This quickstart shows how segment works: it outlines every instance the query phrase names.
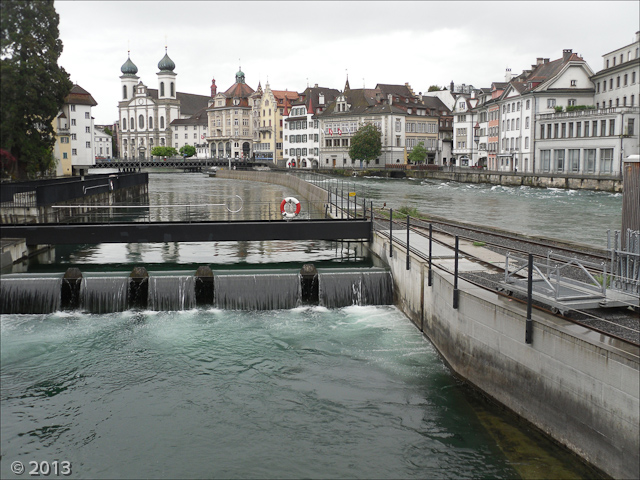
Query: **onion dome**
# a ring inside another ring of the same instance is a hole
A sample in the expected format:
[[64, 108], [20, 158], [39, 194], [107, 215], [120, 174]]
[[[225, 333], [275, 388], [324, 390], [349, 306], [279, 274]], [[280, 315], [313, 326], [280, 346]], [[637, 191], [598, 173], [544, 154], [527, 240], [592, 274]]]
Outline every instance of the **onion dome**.
[[236, 74], [236, 83], [245, 83], [245, 75], [240, 69]]
[[169, 71], [173, 72], [175, 68], [175, 64], [170, 58], [166, 52], [166, 47], [165, 50], [165, 56], [162, 58], [158, 64], [158, 67], [160, 71]]
[[123, 64], [121, 68], [121, 72], [125, 75], [136, 75], [138, 71], [138, 69], [136, 65], [131, 61], [129, 55], [127, 61]]

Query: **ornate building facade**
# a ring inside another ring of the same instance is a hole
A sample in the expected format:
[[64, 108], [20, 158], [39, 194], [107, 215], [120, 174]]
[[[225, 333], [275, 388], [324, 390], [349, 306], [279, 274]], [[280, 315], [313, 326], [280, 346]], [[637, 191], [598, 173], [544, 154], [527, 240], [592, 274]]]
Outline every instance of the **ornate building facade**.
[[[158, 64], [157, 80], [159, 88], [155, 89], [148, 88], [137, 75], [138, 69], [129, 57], [121, 68], [121, 100], [118, 105], [119, 115], [119, 151], [122, 159], [150, 159], [152, 149], [156, 146], [172, 146], [177, 149], [186, 144], [193, 145], [197, 142], [203, 143], [202, 138], [206, 131], [194, 117], [193, 122], [196, 126], [196, 131], [194, 132], [191, 124], [186, 125], [172, 122], [192, 118], [208, 105], [209, 96], [182, 93], [177, 91], [177, 75], [174, 71], [175, 65], [166, 52]], [[187, 137], [185, 138], [183, 128], [187, 128]], [[191, 138], [195, 133], [197, 138]]]

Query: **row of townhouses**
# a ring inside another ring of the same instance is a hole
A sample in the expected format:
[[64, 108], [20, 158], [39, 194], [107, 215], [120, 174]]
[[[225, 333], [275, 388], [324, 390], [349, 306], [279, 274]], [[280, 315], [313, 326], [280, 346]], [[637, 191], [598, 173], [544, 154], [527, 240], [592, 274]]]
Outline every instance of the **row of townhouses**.
[[91, 95], [76, 84], [57, 120], [60, 140], [57, 147], [60, 173], [70, 175], [73, 165], [91, 165], [96, 158], [149, 159], [154, 146], [171, 146], [179, 150], [183, 145], [193, 145], [199, 158], [215, 157], [264, 160], [292, 168], [364, 168], [360, 161], [349, 157], [350, 140], [360, 127], [371, 123], [379, 128], [382, 138], [382, 153], [370, 166], [403, 165], [414, 147], [422, 142], [427, 151], [426, 164], [485, 168], [498, 171], [538, 172], [608, 175], [620, 175], [622, 158], [638, 153], [640, 61], [640, 35], [638, 31], [635, 41], [603, 56], [603, 68], [594, 73], [584, 59], [567, 48], [559, 59], [538, 58], [530, 68], [515, 76], [507, 69], [504, 80], [485, 88], [451, 84], [443, 90], [416, 94], [408, 83], [401, 85], [378, 84], [375, 88], [351, 89], [348, 77], [342, 90], [315, 85], [300, 92], [272, 89], [269, 83], [254, 89], [249, 86], [241, 69], [235, 74], [235, 83], [220, 93], [213, 78], [209, 96], [178, 92], [175, 65], [166, 52], [158, 64], [157, 89], [147, 87], [137, 75], [138, 70], [129, 56], [121, 68], [121, 99], [118, 104], [118, 119], [112, 127], [116, 152], [111, 150], [111, 139], [102, 128], [94, 128], [91, 107], [97, 104]]

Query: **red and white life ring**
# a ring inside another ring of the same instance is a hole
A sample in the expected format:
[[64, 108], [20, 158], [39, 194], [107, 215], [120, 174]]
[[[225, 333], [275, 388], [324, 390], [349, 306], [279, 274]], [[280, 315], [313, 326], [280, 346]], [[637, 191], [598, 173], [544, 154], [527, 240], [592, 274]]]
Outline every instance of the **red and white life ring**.
[[300, 213], [301, 209], [301, 205], [299, 201], [294, 197], [286, 197], [281, 203], [280, 207], [282, 216], [286, 219], [291, 219], [296, 217]]

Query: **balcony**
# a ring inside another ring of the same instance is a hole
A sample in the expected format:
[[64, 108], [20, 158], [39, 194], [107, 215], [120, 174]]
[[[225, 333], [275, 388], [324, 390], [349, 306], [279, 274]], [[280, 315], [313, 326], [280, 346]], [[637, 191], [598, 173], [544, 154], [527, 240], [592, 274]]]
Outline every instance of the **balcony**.
[[271, 126], [259, 126], [258, 129], [259, 132], [271, 132], [273, 127]]
[[620, 106], [619, 107], [603, 108], [598, 109], [578, 110], [570, 112], [566, 112], [543, 114], [538, 114], [536, 119], [541, 120], [569, 119], [589, 117], [620, 114], [625, 113], [629, 113], [636, 114], [640, 113], [640, 107]]

